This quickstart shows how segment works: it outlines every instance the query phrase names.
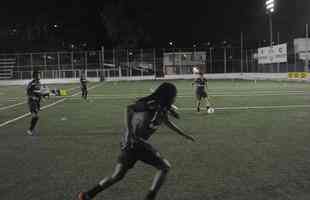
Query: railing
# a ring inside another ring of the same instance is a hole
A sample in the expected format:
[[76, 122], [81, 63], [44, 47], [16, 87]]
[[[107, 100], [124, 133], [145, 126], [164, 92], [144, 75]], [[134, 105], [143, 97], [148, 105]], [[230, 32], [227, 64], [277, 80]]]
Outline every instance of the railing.
[[294, 54], [292, 49], [288, 50], [288, 63], [259, 64], [255, 56], [257, 49], [243, 49], [227, 46], [227, 47], [215, 47], [191, 48], [183, 49], [179, 48], [161, 49], [119, 49], [107, 50], [103, 49], [96, 51], [62, 52], [21, 53], [17, 54], [0, 54], [0, 59], [11, 59], [15, 61], [12, 71], [11, 79], [29, 79], [34, 70], [40, 70], [42, 78], [50, 78], [54, 79], [65, 78], [75, 78], [80, 76], [84, 70], [89, 77], [115, 77], [148, 76], [152, 75], [161, 76], [168, 73], [177, 74], [192, 74], [194, 66], [199, 66], [200, 70], [206, 73], [274, 73], [304, 71], [305, 67], [304, 61]]

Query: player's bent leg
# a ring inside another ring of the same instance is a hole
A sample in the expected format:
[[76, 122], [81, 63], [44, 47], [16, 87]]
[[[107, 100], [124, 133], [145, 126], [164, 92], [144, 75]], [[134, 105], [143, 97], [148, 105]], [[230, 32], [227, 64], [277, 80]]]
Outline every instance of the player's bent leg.
[[115, 170], [112, 176], [110, 177], [108, 177], [99, 182], [100, 183], [85, 193], [83, 192], [79, 194], [79, 200], [89, 200], [93, 198], [99, 193], [103, 191], [121, 180], [124, 178], [128, 170], [123, 164], [118, 163], [115, 168]]
[[207, 110], [211, 107], [211, 104], [209, 100], [208, 96], [206, 96], [205, 101], [205, 103]]
[[82, 89], [82, 93], [81, 96], [83, 99], [84, 95], [84, 89]]
[[88, 90], [86, 88], [85, 93], [85, 99], [87, 99], [88, 95]]
[[158, 169], [158, 171], [155, 176], [151, 187], [145, 198], [145, 200], [154, 200], [158, 192], [165, 181], [171, 166], [169, 162], [161, 156], [161, 155], [153, 146], [148, 143], [143, 143], [139, 148], [140, 152], [138, 156], [140, 160], [147, 164], [148, 164]]
[[201, 99], [197, 99], [196, 108], [197, 108], [197, 112], [200, 112], [200, 109]]
[[28, 131], [26, 132], [30, 135], [33, 135], [34, 134], [34, 130], [37, 123], [39, 119], [39, 117], [37, 113], [36, 112], [32, 112], [31, 116], [32, 114], [32, 117], [30, 123], [30, 127]]
[[159, 169], [154, 178], [153, 181], [152, 185], [145, 199], [146, 200], [153, 200], [155, 199], [157, 194], [161, 187], [164, 183], [166, 179], [168, 173], [171, 167], [170, 163], [165, 159], [163, 159], [163, 163], [164, 163]]
[[109, 187], [118, 182], [124, 178], [128, 170], [123, 164], [118, 163], [116, 166], [115, 170], [111, 177], [106, 178], [102, 180], [99, 184], [103, 190]]

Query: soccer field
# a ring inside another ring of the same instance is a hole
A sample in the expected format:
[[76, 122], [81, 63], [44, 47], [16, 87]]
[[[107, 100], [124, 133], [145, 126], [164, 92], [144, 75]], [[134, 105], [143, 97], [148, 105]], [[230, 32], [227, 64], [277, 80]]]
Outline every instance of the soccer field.
[[[194, 89], [189, 80], [173, 81], [178, 89], [177, 107], [181, 116], [181, 120], [173, 120], [187, 133], [196, 137], [196, 143], [189, 142], [164, 127], [160, 128], [150, 141], [172, 165], [167, 181], [160, 192], [158, 200], [284, 200], [292, 199], [301, 200], [310, 199], [310, 88], [310, 84], [304, 83], [260, 81], [209, 81], [209, 98], [215, 109], [215, 113], [207, 114], [205, 110], [197, 114], [194, 105]], [[67, 98], [52, 98], [44, 101], [38, 125], [39, 136], [30, 137], [26, 135], [30, 119], [27, 115], [28, 109], [25, 96], [25, 86], [0, 87], [0, 200], [71, 200], [76, 199], [78, 192], [87, 190], [107, 175], [111, 175], [120, 150], [119, 144], [124, 125], [124, 116], [125, 106], [139, 97], [148, 94], [162, 82], [158, 81], [134, 81], [132, 82], [113, 82], [91, 83], [89, 94], [89, 102], [82, 100], [79, 93], [79, 85], [64, 85], [60, 87], [70, 90]], [[151, 184], [155, 170], [139, 161], [123, 181], [99, 195], [95, 199], [118, 200], [142, 200]]]

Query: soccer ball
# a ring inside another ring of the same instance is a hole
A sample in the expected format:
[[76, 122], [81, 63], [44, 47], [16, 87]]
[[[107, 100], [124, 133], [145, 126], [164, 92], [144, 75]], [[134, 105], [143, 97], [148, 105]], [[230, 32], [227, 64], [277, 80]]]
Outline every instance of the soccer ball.
[[214, 108], [210, 107], [207, 111], [207, 113], [211, 114], [214, 113], [215, 109], [214, 111]]
[[199, 70], [196, 66], [195, 68], [194, 66], [193, 71], [194, 74], [198, 74], [199, 72]]

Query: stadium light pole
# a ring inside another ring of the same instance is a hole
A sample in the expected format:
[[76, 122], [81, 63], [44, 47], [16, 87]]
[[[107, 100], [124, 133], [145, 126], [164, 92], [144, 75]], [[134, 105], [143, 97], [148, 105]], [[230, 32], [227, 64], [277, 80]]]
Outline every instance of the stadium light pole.
[[227, 41], [223, 41], [222, 43], [224, 51], [224, 73], [228, 72], [227, 71], [227, 57], [226, 59], [227, 55], [226, 49], [227, 47]]
[[169, 45], [172, 50], [173, 54], [173, 66], [175, 66], [175, 49], [173, 48], [174, 46], [174, 42], [173, 41], [169, 41]]
[[274, 45], [273, 44], [273, 28], [272, 19], [272, 15], [274, 11], [274, 6], [275, 8], [274, 4], [275, 4], [274, 0], [266, 0], [265, 4], [267, 13], [269, 17], [270, 34], [270, 46]]

